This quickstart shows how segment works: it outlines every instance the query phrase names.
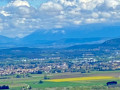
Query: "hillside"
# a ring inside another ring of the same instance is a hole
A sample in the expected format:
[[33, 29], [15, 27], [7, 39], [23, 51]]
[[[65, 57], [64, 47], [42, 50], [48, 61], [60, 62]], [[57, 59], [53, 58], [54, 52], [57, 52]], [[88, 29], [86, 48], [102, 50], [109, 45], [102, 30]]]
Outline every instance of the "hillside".
[[95, 48], [104, 49], [120, 49], [120, 38], [115, 38], [117, 39], [111, 39], [104, 42], [100, 44], [89, 44], [79, 45], [75, 45], [68, 48], [69, 49], [91, 49]]
[[118, 38], [114, 39], [108, 40], [103, 43], [103, 45], [108, 46], [115, 46], [119, 47], [120, 45], [120, 38]]

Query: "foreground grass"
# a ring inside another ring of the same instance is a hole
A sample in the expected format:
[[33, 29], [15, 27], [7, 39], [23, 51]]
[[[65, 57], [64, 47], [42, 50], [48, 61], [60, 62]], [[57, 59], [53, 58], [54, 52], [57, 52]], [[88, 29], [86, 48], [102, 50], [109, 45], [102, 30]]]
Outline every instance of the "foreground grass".
[[[11, 90], [21, 90], [22, 87], [25, 87], [25, 89], [28, 85], [32, 87], [33, 89], [34, 90], [62, 90], [66, 88], [66, 90], [68, 89], [69, 90], [90, 90], [92, 88], [92, 90], [100, 90], [98, 89], [93, 89], [93, 88], [97, 88], [97, 87], [101, 88], [105, 88], [101, 90], [107, 89], [105, 90], [107, 90], [108, 86], [107, 88], [106, 84], [109, 80], [110, 81], [115, 81], [113, 80], [117, 81], [120, 85], [120, 79], [118, 78], [114, 78], [110, 76], [100, 76], [102, 77], [95, 76], [95, 77], [93, 76], [97, 73], [93, 72], [90, 74], [89, 72], [88, 76], [89, 74], [91, 75], [92, 73], [93, 77], [89, 76], [91, 77], [84, 77], [82, 81], [81, 78], [76, 78], [77, 80], [72, 79], [72, 80], [69, 79], [69, 81], [66, 81], [67, 79], [63, 82], [56, 82], [48, 80], [46, 81], [42, 81], [44, 82], [40, 84], [39, 81], [42, 80], [43, 80], [44, 75], [34, 74], [30, 76], [32, 77], [24, 78], [15, 78], [11, 76], [10, 77], [9, 75], [10, 79], [0, 79], [0, 85], [9, 85]], [[110, 72], [106, 71], [108, 72], [102, 72], [100, 73], [99, 71], [100, 75], [102, 73], [106, 73], [112, 74], [110, 73], [117, 73], [115, 72]], [[57, 75], [59, 75], [59, 74], [50, 74], [49, 77], [53, 77]], [[66, 73], [62, 73], [64, 74], [60, 74], [61, 75], [65, 75]], [[67, 73], [68, 76], [70, 74], [68, 73]], [[117, 90], [116, 88], [115, 90]], [[120, 90], [119, 88], [118, 90]], [[81, 80], [78, 80], [79, 79]]]

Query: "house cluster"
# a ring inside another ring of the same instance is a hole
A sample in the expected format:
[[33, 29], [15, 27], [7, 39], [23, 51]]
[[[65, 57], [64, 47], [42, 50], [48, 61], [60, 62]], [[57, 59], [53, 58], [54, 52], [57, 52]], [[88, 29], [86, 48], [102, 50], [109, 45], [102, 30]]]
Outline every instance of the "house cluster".
[[1, 70], [0, 69], [0, 74], [1, 76], [4, 75], [19, 74], [32, 73], [38, 71], [39, 69], [38, 68], [28, 69], [20, 69], [22, 68], [17, 69], [13, 69], [7, 68], [9, 69]]
[[26, 62], [20, 63], [17, 65], [10, 65], [6, 67], [0, 67], [0, 75], [4, 75], [19, 74], [33, 73], [37, 73], [39, 72], [44, 73], [42, 72], [49, 73], [56, 73], [71, 72], [76, 72], [87, 73], [91, 71], [99, 71], [112, 70], [116, 70], [120, 69], [120, 60], [113, 60], [105, 62], [103, 61], [98, 61], [92, 58], [87, 59], [86, 57], [85, 59], [81, 60], [78, 59], [74, 60], [67, 61], [63, 60], [62, 62], [62, 60], [59, 62], [52, 62], [50, 61], [46, 62], [46, 61], [41, 63], [40, 61], [40, 63], [35, 61], [36, 62], [32, 61], [29, 63]]

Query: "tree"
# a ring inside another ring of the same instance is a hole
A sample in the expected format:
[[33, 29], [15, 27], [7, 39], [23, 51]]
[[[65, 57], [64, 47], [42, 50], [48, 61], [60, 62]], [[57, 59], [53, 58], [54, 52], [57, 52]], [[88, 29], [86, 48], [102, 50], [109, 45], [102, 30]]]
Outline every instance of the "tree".
[[21, 78], [21, 75], [16, 75], [16, 78]]
[[86, 73], [86, 70], [82, 68], [80, 70], [81, 73]]
[[30, 85], [28, 89], [31, 90], [32, 88]]
[[42, 71], [38, 71], [37, 74], [42, 74]]
[[41, 80], [38, 82], [41, 84], [44, 82]]
[[26, 77], [31, 77], [30, 74], [26, 74]]
[[9, 86], [3, 85], [4, 86], [0, 86], [0, 89], [9, 89]]
[[49, 79], [46, 74], [45, 76], [44, 74], [44, 79]]

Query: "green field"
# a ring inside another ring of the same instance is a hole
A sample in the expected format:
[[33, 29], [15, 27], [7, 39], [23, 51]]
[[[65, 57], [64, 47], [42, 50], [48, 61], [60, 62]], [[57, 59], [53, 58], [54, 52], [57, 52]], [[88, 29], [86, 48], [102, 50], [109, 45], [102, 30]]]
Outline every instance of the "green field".
[[[36, 74], [30, 74], [31, 77], [20, 78], [16, 78], [13, 76], [3, 76], [5, 77], [9, 77], [9, 79], [0, 79], [0, 85], [8, 85], [10, 86], [10, 90], [23, 90], [21, 89], [22, 87], [27, 88], [29, 86], [33, 87], [32, 88], [32, 90], [46, 90], [47, 87], [47, 90], [62, 90], [64, 88], [66, 90], [92, 90], [90, 89], [97, 90], [103, 89], [107, 90], [109, 88], [106, 85], [106, 84], [108, 81], [112, 81], [114, 80], [118, 82], [118, 84], [120, 84], [119, 73], [120, 71], [102, 71], [100, 72], [92, 72], [85, 75], [92, 76], [100, 75], [103, 76], [109, 75], [111, 76], [118, 75], [118, 77], [114, 76], [116, 77], [114, 79], [98, 80], [81, 81], [77, 81], [63, 82], [50, 82], [46, 81], [42, 78], [44, 78], [44, 75]], [[49, 74], [47, 75], [50, 79], [54, 77], [58, 77], [64, 75], [62, 76], [68, 75], [66, 76], [79, 74], [81, 73], [61, 73], [59, 74]], [[44, 83], [39, 83], [40, 80], [44, 81], [42, 82]], [[101, 89], [98, 89], [99, 88]]]

